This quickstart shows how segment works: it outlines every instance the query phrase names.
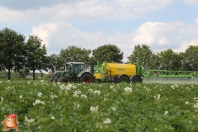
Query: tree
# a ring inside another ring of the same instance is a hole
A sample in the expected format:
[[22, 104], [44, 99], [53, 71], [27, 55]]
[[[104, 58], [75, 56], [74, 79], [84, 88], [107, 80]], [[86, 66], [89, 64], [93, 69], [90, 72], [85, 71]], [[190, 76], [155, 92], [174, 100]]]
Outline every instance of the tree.
[[1, 61], [0, 66], [0, 71], [5, 70], [4, 63], [3, 62], [5, 61], [4, 54], [3, 45], [1, 39], [0, 41], [0, 63]]
[[62, 59], [59, 55], [53, 54], [49, 56], [49, 65], [50, 63], [49, 70], [50, 68], [53, 73], [54, 73], [59, 70], [60, 70], [61, 67], [64, 62], [63, 57]]
[[77, 61], [81, 61], [85, 62], [86, 65], [84, 66], [89, 67], [90, 58], [89, 56], [91, 52], [91, 50], [87, 50], [83, 48], [84, 49], [74, 46], [68, 46], [68, 48], [64, 49], [61, 50], [60, 54], [60, 58], [64, 60], [64, 63], [72, 61], [77, 62]]
[[[97, 61], [102, 62], [106, 60], [108, 62], [118, 62], [118, 63], [122, 62], [123, 56], [123, 52], [121, 52], [121, 51], [116, 45], [112, 44], [106, 44], [102, 46], [100, 46], [92, 51], [92, 54], [95, 59], [92, 59], [96, 61], [99, 60]], [[95, 62], [94, 62], [95, 64], [97, 63]]]
[[153, 53], [150, 48], [149, 46], [145, 45], [140, 46], [139, 43], [136, 47], [135, 45], [134, 51], [132, 53], [128, 58], [129, 62], [134, 63], [134, 62], [138, 62], [144, 69], [150, 69], [152, 65], [153, 62], [151, 60], [155, 58], [155, 60], [157, 56], [153, 55]]
[[159, 69], [160, 65], [160, 62], [159, 53], [155, 53], [157, 54], [153, 53], [151, 56], [149, 64], [149, 69]]
[[188, 70], [198, 70], [198, 46], [194, 46], [190, 45], [188, 49], [186, 49], [185, 53], [182, 55], [184, 56], [182, 61], [183, 63], [183, 69]]
[[169, 49], [165, 51], [162, 51], [159, 53], [160, 67], [161, 70], [179, 70], [181, 67], [181, 62], [179, 54], [177, 54], [171, 49]]
[[35, 80], [35, 71], [38, 70], [41, 72], [42, 75], [42, 70], [48, 71], [47, 70], [47, 69], [49, 65], [49, 60], [48, 56], [46, 56], [47, 53], [45, 45], [41, 45], [42, 40], [37, 36], [33, 35], [30, 35], [26, 45], [26, 52], [28, 53], [26, 59], [27, 61], [26, 66], [28, 69], [33, 71], [33, 80]]
[[19, 34], [15, 31], [8, 28], [4, 28], [4, 29], [0, 31], [0, 59], [1, 63], [0, 66], [0, 70], [7, 69], [8, 71], [8, 80], [10, 80], [10, 76], [11, 70], [19, 71], [19, 70], [23, 68], [25, 52], [25, 44], [24, 42], [25, 38], [26, 37], [21, 34]]

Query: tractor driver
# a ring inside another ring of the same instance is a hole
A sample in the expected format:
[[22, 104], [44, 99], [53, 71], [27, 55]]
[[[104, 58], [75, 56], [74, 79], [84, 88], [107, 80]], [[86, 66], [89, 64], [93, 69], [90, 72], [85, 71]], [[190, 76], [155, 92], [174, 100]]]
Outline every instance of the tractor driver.
[[74, 63], [74, 76], [78, 76], [77, 75], [79, 71], [79, 65], [75, 65]]

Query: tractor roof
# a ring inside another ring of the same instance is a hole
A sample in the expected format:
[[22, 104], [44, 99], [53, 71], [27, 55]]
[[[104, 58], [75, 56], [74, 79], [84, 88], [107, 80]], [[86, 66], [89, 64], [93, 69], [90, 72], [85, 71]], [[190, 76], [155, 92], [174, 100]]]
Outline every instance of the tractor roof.
[[65, 64], [84, 64], [84, 62], [68, 62]]

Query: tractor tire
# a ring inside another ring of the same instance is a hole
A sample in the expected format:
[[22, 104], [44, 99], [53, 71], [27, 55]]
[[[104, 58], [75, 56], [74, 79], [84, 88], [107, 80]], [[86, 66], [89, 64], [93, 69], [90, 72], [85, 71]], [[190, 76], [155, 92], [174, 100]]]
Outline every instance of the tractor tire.
[[134, 83], [142, 83], [142, 81], [141, 77], [134, 75], [136, 76], [132, 76], [131, 78], [131, 82]]
[[119, 82], [124, 83], [130, 83], [130, 79], [126, 76], [121, 76], [121, 79], [120, 77]]
[[81, 78], [80, 77], [80, 82], [93, 83], [94, 81], [94, 79], [92, 75], [88, 74], [83, 74]]
[[67, 83], [71, 81], [69, 79], [65, 77], [62, 77], [58, 79], [58, 82], [62, 82]]
[[52, 75], [52, 76], [49, 80], [49, 82], [57, 82], [56, 78], [59, 74], [61, 72], [56, 72], [56, 73]]
[[50, 82], [55, 82], [54, 78], [50, 78], [49, 81]]

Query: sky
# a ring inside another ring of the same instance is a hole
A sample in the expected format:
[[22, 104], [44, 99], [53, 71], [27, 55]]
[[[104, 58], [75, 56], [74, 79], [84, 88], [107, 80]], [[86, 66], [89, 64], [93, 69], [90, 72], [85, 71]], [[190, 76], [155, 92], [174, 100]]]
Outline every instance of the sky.
[[93, 50], [105, 44], [114, 44], [124, 53], [123, 60], [125, 63], [128, 59], [126, 58], [133, 52], [135, 45], [140, 45], [145, 44], [149, 46], [151, 50], [155, 53], [169, 49], [171, 49], [176, 52], [184, 52], [191, 45], [198, 45], [198, 0], [36, 0], [32, 1], [24, 0], [0, 0], [0, 31], [6, 27], [26, 36], [26, 41], [30, 35], [36, 35], [42, 39], [42, 44], [46, 44], [47, 53], [48, 55], [60, 53], [61, 49], [65, 49], [69, 46], [76, 46], [81, 48]]

